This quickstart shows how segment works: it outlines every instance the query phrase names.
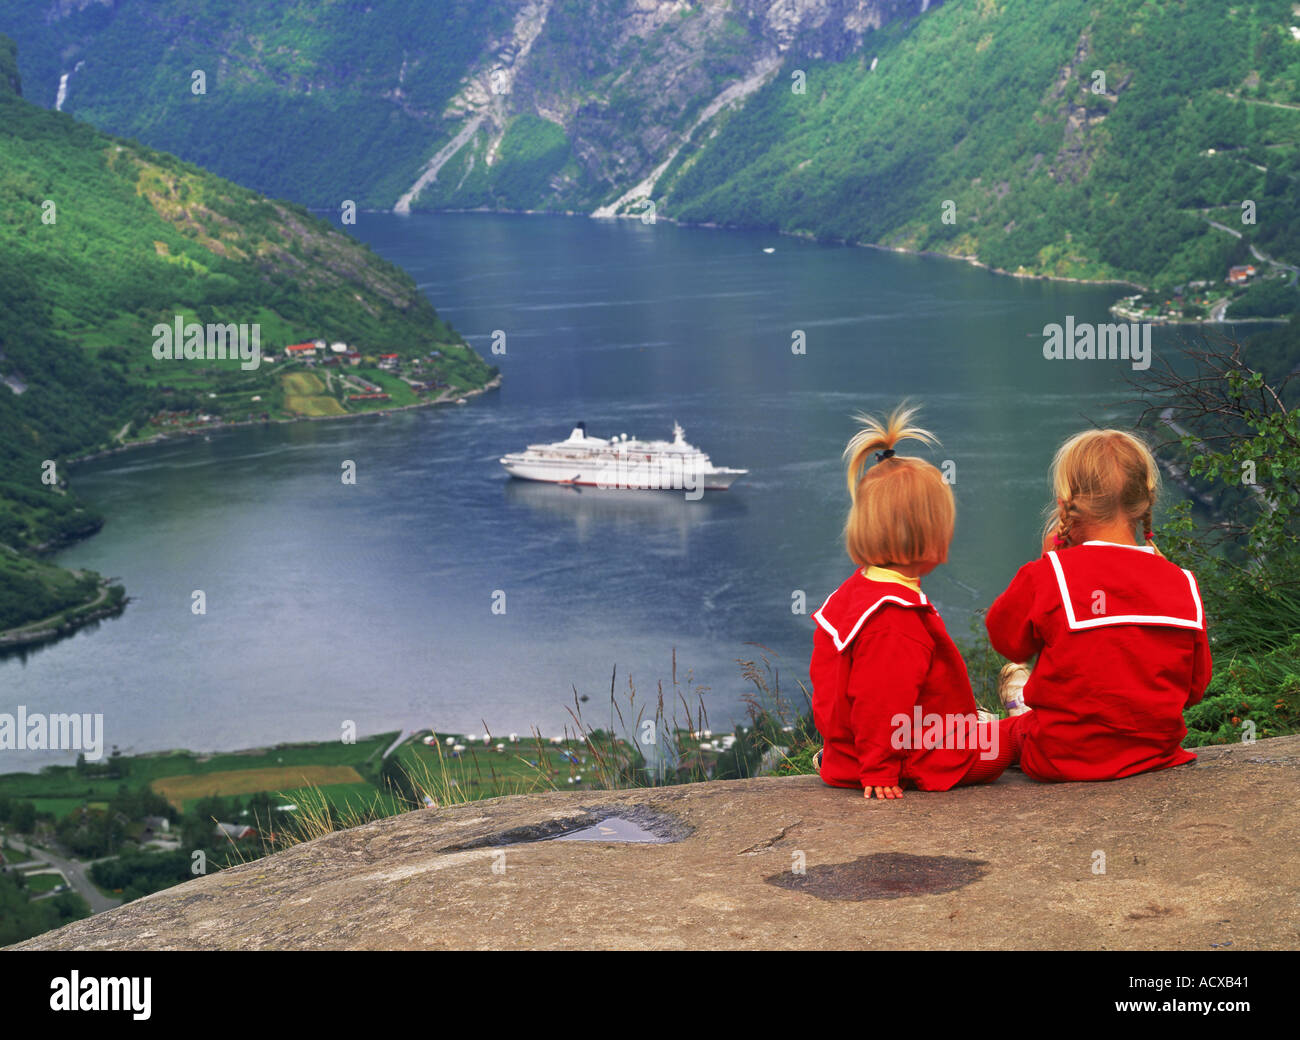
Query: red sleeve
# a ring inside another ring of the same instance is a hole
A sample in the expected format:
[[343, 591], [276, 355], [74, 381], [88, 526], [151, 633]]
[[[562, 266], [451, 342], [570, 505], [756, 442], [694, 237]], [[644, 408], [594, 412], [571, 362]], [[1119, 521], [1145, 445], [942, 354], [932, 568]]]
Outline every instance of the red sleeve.
[[1212, 676], [1212, 660], [1207, 633], [1203, 629], [1196, 632], [1192, 681], [1186, 708], [1200, 703]]
[[1042, 649], [1044, 641], [1032, 618], [1036, 592], [1032, 569], [1035, 565], [1031, 563], [1021, 567], [1010, 585], [995, 601], [986, 613], [985, 623], [992, 647], [1002, 656], [1013, 662], [1025, 662]]
[[900, 730], [894, 717], [901, 713], [910, 720], [931, 662], [932, 647], [887, 626], [872, 626], [855, 641], [847, 691], [850, 707], [850, 721], [859, 762], [860, 780], [864, 787], [898, 785], [905, 748], [895, 746], [894, 734]]

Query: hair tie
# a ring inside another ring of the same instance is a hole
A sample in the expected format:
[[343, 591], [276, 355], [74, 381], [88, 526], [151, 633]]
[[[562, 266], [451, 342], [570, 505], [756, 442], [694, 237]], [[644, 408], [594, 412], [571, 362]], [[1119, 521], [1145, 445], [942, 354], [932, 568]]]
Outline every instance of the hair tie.
[[894, 449], [888, 449], [876, 453], [877, 462], [881, 462], [892, 457], [896, 454]]

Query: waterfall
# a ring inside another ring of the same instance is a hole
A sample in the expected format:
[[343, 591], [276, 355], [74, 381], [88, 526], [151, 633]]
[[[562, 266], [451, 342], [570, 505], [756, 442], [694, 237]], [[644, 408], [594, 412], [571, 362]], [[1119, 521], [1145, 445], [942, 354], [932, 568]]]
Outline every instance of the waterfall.
[[84, 60], [78, 62], [71, 73], [63, 73], [60, 78], [55, 105], [55, 111], [62, 111], [62, 107], [66, 100], [68, 84], [72, 74], [81, 69], [84, 64]]

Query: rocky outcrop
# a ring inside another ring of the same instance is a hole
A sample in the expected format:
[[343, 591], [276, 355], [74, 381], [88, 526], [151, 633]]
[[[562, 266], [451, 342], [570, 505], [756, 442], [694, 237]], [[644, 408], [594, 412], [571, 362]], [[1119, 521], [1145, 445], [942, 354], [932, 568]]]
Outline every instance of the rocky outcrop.
[[[1112, 783], [1041, 785], [1011, 773], [992, 785], [931, 794], [909, 792], [901, 803], [866, 802], [854, 791], [827, 788], [814, 777], [770, 778], [621, 792], [524, 795], [408, 814], [337, 833], [273, 856], [207, 876], [21, 943], [19, 949], [193, 949], [652, 948], [1283, 949], [1300, 943], [1300, 813], [1293, 795], [1300, 772], [1299, 736], [1201, 750], [1197, 763]], [[564, 840], [585, 827], [596, 841]]]
[[[0, 30], [15, 34], [42, 102], [90, 117], [100, 128], [163, 148], [260, 190], [314, 206], [335, 208], [344, 198], [407, 212], [412, 208], [471, 207], [530, 208], [588, 212], [611, 203], [666, 167], [697, 127], [745, 101], [787, 57], [835, 60], [859, 50], [866, 35], [896, 19], [922, 15], [941, 0], [474, 0], [434, 14], [423, 0], [402, 0], [347, 15], [314, 16], [308, 6], [273, 16], [252, 0], [234, 0], [201, 18], [182, 0], [47, 0], [35, 10], [0, 0]], [[542, 119], [565, 146], [539, 165], [534, 123]], [[167, 67], [141, 76], [122, 54], [147, 51], [168, 55]], [[201, 133], [195, 121], [190, 75], [201, 66], [208, 76]], [[271, 162], [256, 144], [269, 135], [287, 140]], [[208, 138], [214, 119], [231, 146], [216, 148]]]
[[[444, 120], [474, 129], [454, 135], [452, 149], [442, 148], [398, 202], [397, 211], [407, 212], [456, 153], [467, 150], [460, 169], [479, 164], [491, 172], [513, 118], [523, 113], [539, 115], [563, 129], [572, 150], [574, 168], [557, 172], [532, 201], [538, 208], [591, 209], [597, 217], [626, 212], [651, 194], [656, 180], [701, 127], [723, 111], [736, 106], [771, 79], [787, 55], [836, 60], [859, 49], [865, 34], [894, 19], [928, 11], [930, 0], [716, 0], [637, 0], [616, 16], [603, 0], [588, 0], [553, 9], [551, 0], [527, 0], [519, 10], [510, 33], [490, 45], [489, 56], [468, 74], [465, 85], [444, 111]], [[461, 195], [462, 180], [422, 199], [426, 205], [480, 204], [481, 197]]]
[[1044, 99], [1045, 103], [1058, 108], [1058, 119], [1063, 116], [1064, 132], [1062, 145], [1048, 172], [1055, 182], [1081, 183], [1089, 173], [1100, 144], [1093, 130], [1105, 120], [1108, 109], [1128, 87], [1132, 78], [1131, 73], [1125, 73], [1115, 82], [1108, 84], [1104, 69], [1095, 68], [1089, 31], [1085, 30], [1080, 36], [1071, 60], [1061, 69], [1056, 81]]

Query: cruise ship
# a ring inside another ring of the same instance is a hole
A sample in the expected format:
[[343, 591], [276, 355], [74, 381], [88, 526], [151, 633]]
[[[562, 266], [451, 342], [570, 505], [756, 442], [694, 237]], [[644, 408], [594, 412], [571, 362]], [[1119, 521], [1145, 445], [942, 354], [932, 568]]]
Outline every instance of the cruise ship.
[[685, 490], [689, 492], [727, 489], [748, 470], [714, 466], [708, 455], [687, 442], [681, 424], [673, 423], [673, 441], [642, 441], [624, 434], [606, 439], [587, 435], [585, 422], [578, 422], [566, 440], [552, 443], [529, 445], [525, 451], [507, 454], [499, 461], [512, 476], [528, 480], [616, 489]]

